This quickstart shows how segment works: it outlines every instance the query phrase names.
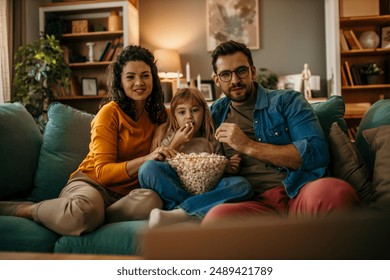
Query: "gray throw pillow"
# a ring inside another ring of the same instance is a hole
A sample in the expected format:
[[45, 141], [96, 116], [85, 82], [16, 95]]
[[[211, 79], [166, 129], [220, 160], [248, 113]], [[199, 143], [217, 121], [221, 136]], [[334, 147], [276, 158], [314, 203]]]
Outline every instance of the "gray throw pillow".
[[373, 202], [371, 206], [379, 209], [389, 211], [390, 209], [390, 140], [390, 125], [385, 125], [378, 127], [365, 130], [362, 132], [364, 137], [369, 145], [371, 150], [374, 155], [374, 164], [372, 185], [374, 193], [373, 194]]
[[345, 180], [354, 187], [363, 204], [368, 204], [371, 199], [371, 180], [367, 166], [353, 142], [351, 142], [345, 132], [340, 129], [339, 125], [336, 122], [332, 124], [328, 138], [330, 157], [330, 163], [329, 168], [331, 176]]

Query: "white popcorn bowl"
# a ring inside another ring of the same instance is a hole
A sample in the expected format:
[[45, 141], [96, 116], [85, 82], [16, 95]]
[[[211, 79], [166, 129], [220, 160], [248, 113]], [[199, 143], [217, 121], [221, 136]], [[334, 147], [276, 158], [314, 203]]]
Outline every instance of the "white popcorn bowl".
[[225, 156], [207, 153], [189, 153], [191, 154], [178, 153], [175, 157], [166, 160], [176, 171], [185, 190], [193, 194], [200, 194], [212, 190], [217, 184], [221, 178], [226, 168], [228, 160]]

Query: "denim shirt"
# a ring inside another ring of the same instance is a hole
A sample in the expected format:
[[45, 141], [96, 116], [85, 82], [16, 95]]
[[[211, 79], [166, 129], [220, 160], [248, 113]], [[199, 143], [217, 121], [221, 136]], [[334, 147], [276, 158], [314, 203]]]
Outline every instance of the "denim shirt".
[[[291, 170], [286, 167], [275, 167], [276, 169], [286, 171], [286, 177], [282, 182], [285, 188], [287, 195], [291, 198], [296, 196], [302, 186], [309, 182], [324, 176], [329, 160], [328, 146], [322, 129], [312, 107], [306, 100], [300, 92], [289, 90], [272, 90], [264, 89], [262, 86], [255, 82], [257, 90], [257, 98], [255, 108], [253, 112], [253, 127], [257, 141], [277, 145], [286, 145], [291, 143], [295, 145], [302, 159], [302, 164], [298, 170]], [[230, 108], [231, 102], [226, 96], [215, 101], [211, 106], [211, 113], [217, 128], [226, 118]]]

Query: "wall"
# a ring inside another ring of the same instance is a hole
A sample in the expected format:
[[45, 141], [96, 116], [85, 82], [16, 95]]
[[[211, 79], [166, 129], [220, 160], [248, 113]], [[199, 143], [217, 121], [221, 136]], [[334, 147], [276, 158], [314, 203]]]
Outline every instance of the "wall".
[[[252, 51], [256, 68], [268, 68], [279, 75], [298, 74], [303, 70], [304, 63], [309, 63], [312, 75], [321, 75], [321, 95], [325, 96], [327, 91], [326, 78], [325, 24], [324, 0], [259, 0], [260, 36], [260, 49]], [[185, 68], [185, 62], [189, 62], [191, 66], [191, 73], [194, 78], [199, 74], [205, 79], [210, 79], [212, 69], [210, 63], [210, 54], [207, 50], [206, 39], [206, 0], [139, 0], [140, 34], [140, 43], [152, 51], [158, 48], [178, 49], [181, 55], [183, 71]], [[38, 4], [48, 2], [50, 0], [34, 0], [29, 2], [31, 6], [28, 10], [29, 33], [27, 38], [28, 42], [39, 36], [38, 16]]]
[[[324, 0], [259, 0], [260, 20], [260, 49], [252, 51], [256, 68], [268, 68], [280, 75], [297, 74], [303, 70], [304, 63], [309, 63], [312, 75], [321, 75], [321, 95], [326, 97], [326, 73]], [[181, 55], [183, 71], [187, 60], [191, 66], [191, 75], [195, 78], [199, 72], [204, 80], [210, 77], [212, 70], [210, 63], [210, 52], [207, 52], [206, 33], [206, 0], [139, 0], [140, 22], [140, 43], [151, 50], [159, 48], [178, 49]]]

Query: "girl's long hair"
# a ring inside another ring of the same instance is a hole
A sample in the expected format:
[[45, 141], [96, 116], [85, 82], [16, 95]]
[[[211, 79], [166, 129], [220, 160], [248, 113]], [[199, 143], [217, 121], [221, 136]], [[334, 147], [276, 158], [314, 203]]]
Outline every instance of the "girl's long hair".
[[201, 136], [205, 138], [212, 143], [215, 140], [214, 135], [215, 131], [215, 127], [213, 122], [208, 105], [203, 95], [198, 89], [194, 88], [180, 88], [176, 93], [172, 99], [170, 103], [170, 113], [168, 117], [165, 133], [165, 135], [172, 135], [180, 128], [178, 123], [174, 115], [175, 111], [179, 105], [184, 103], [189, 102], [197, 104], [204, 109], [204, 115], [202, 124], [200, 130]]
[[107, 80], [108, 96], [100, 103], [100, 108], [105, 104], [111, 101], [116, 102], [122, 110], [134, 120], [135, 120], [137, 112], [133, 100], [126, 96], [122, 86], [121, 79], [122, 70], [129, 61], [141, 61], [145, 63], [150, 67], [153, 80], [153, 87], [152, 92], [146, 101], [145, 106], [145, 111], [148, 113], [152, 123], [161, 124], [165, 122], [167, 118], [167, 113], [164, 104], [164, 98], [156, 64], [154, 56], [148, 49], [134, 45], [129, 45], [120, 52], [113, 63], [111, 63], [107, 69]]

